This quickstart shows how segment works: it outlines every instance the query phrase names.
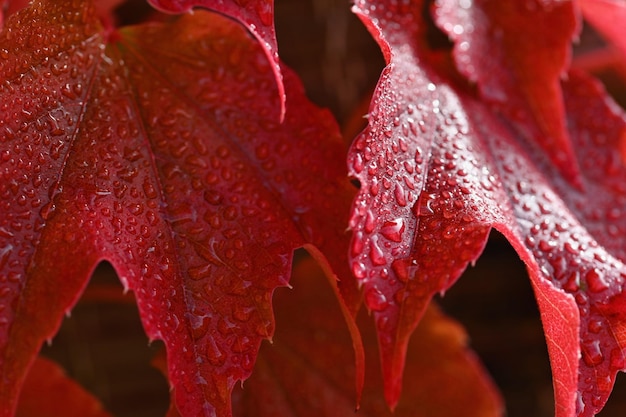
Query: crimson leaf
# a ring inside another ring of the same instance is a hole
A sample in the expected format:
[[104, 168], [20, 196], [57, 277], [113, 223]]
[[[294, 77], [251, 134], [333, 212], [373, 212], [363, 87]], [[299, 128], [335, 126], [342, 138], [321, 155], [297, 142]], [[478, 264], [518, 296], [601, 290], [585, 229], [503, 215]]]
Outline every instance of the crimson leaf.
[[162, 11], [170, 13], [181, 13], [190, 10], [194, 7], [203, 7], [216, 11], [239, 21], [249, 29], [263, 46], [268, 59], [272, 62], [278, 86], [278, 92], [282, 105], [281, 119], [284, 115], [285, 95], [283, 84], [274, 23], [274, 0], [222, 0], [218, 2], [209, 0], [147, 0], [154, 6]]
[[[144, 328], [151, 339], [165, 340], [172, 384], [177, 390], [177, 401], [184, 415], [229, 415], [231, 387], [251, 373], [260, 341], [274, 333], [271, 297], [274, 288], [288, 284], [293, 249], [305, 245], [316, 255], [340, 275], [349, 274], [344, 256], [347, 239], [345, 229], [351, 196], [342, 161], [345, 149], [332, 116], [308, 103], [297, 79], [286, 70], [285, 85], [293, 104], [281, 125], [274, 73], [261, 47], [236, 22], [202, 11], [168, 24], [154, 24], [123, 29], [108, 43], [90, 1], [60, 2], [41, 0], [11, 17], [0, 35], [0, 221], [0, 392], [1, 416], [11, 416], [23, 378], [43, 340], [53, 337], [64, 313], [73, 307], [96, 264], [106, 259], [114, 266], [124, 286], [135, 292]], [[347, 291], [345, 281], [342, 292], [352, 294], [346, 303], [354, 307], [359, 300], [355, 289]]]
[[[423, 1], [390, 2], [361, 0], [354, 9], [379, 42], [389, 63], [383, 72], [370, 107], [368, 128], [353, 143], [349, 156], [350, 171], [363, 185], [354, 203], [351, 224], [354, 233], [351, 253], [353, 270], [365, 291], [365, 298], [377, 325], [388, 402], [393, 406], [398, 399], [408, 339], [433, 295], [449, 288], [468, 265], [479, 257], [492, 226], [505, 235], [527, 266], [542, 317], [553, 372], [557, 416], [591, 416], [601, 408], [610, 394], [617, 371], [624, 369], [626, 306], [622, 288], [626, 275], [626, 217], [623, 208], [626, 201], [626, 171], [617, 149], [626, 129], [626, 117], [595, 81], [580, 73], [571, 72], [561, 86], [568, 130], [581, 172], [580, 186], [573, 186], [550, 156], [519, 132], [516, 123], [506, 120], [492, 103], [482, 103], [450, 66], [448, 53], [430, 50], [428, 40], [428, 22], [424, 20]], [[508, 65], [494, 69], [494, 77], [507, 77]]]
[[532, 140], [537, 142], [566, 176], [576, 184], [579, 180], [579, 169], [566, 128], [563, 100], [559, 81], [569, 65], [571, 42], [579, 30], [573, 2], [549, 3], [538, 0], [520, 2], [479, 0], [471, 2], [464, 0], [437, 0], [435, 8], [436, 22], [454, 42], [454, 55], [459, 71], [472, 82], [476, 82], [483, 100], [490, 102]]

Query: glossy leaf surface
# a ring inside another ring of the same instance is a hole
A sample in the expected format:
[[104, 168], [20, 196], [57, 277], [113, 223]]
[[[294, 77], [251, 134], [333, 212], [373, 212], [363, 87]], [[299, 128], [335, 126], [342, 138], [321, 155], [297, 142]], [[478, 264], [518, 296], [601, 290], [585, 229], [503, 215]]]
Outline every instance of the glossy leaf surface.
[[[216, 11], [239, 21], [257, 38], [264, 49], [268, 60], [272, 63], [276, 78], [281, 105], [285, 106], [285, 91], [283, 85], [274, 21], [274, 0], [222, 0], [218, 1], [206, 0], [148, 0], [155, 8], [168, 13], [182, 13], [190, 10], [195, 7], [201, 7]], [[284, 107], [280, 116], [284, 117]]]
[[435, 21], [454, 43], [453, 55], [459, 71], [468, 79], [477, 84], [482, 99], [510, 120], [524, 135], [541, 146], [558, 168], [574, 183], [579, 183], [579, 169], [566, 128], [565, 114], [560, 82], [570, 63], [570, 44], [578, 33], [578, 21], [573, 2], [546, 2], [541, 0], [521, 1], [499, 1], [481, 0], [470, 2], [463, 0], [452, 1], [440, 0], [435, 2], [434, 11]]
[[[617, 151], [626, 129], [625, 113], [610, 100], [598, 84], [583, 74], [570, 72], [561, 86], [568, 133], [581, 174], [581, 185], [575, 187], [551, 156], [520, 132], [516, 122], [500, 117], [505, 113], [478, 94], [452, 68], [452, 54], [445, 50], [433, 50], [428, 41], [429, 29], [421, 1], [389, 2], [363, 0], [356, 3], [355, 11], [378, 40], [389, 64], [382, 74], [369, 111], [369, 126], [355, 141], [349, 153], [350, 170], [362, 185], [354, 204], [351, 225], [354, 232], [351, 255], [353, 271], [364, 287], [365, 299], [377, 325], [388, 402], [393, 406], [399, 397], [408, 339], [434, 294], [446, 291], [481, 253], [491, 227], [504, 234], [526, 264], [541, 312], [553, 372], [557, 416], [592, 416], [602, 407], [611, 391], [617, 371], [624, 369], [624, 297], [626, 220], [623, 208], [626, 201], [626, 170]], [[447, 10], [443, 1], [437, 3], [432, 15], [439, 16], [437, 7]], [[492, 74], [496, 77], [508, 67], [504, 63]], [[558, 106], [549, 109], [559, 114]]]
[[[40, 1], [10, 18], [0, 37], [0, 93], [4, 100], [0, 112], [0, 281], [2, 285], [0, 319], [0, 416], [11, 415], [24, 374], [43, 341], [54, 336], [64, 312], [72, 308], [96, 265], [106, 259], [114, 266], [124, 286], [135, 292], [144, 328], [151, 339], [163, 339], [167, 347], [171, 379], [184, 415], [230, 415], [230, 389], [251, 372], [260, 342], [273, 334], [272, 291], [288, 283], [293, 249], [305, 245], [320, 259], [330, 253], [326, 266], [341, 276], [350, 274], [344, 257], [348, 236], [345, 231], [351, 194], [343, 162], [345, 150], [332, 116], [308, 103], [296, 78], [287, 72], [285, 82], [294, 106], [279, 125], [280, 106], [273, 71], [262, 49], [240, 26], [226, 18], [201, 11], [168, 24], [153, 24], [121, 30], [107, 43], [96, 14], [88, 2]], [[359, 295], [353, 287], [347, 305], [356, 306]]]

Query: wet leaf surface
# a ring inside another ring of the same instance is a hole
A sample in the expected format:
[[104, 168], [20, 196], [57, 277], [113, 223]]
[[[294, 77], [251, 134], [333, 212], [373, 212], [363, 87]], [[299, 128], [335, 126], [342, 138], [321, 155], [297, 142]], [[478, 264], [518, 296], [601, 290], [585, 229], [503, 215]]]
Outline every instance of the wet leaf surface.
[[[42, 342], [55, 334], [64, 312], [72, 308], [96, 265], [104, 259], [112, 264], [125, 287], [135, 292], [144, 327], [150, 339], [162, 339], [167, 346], [171, 380], [185, 415], [229, 415], [231, 387], [251, 373], [260, 342], [274, 331], [271, 297], [274, 288], [288, 284], [293, 249], [304, 245], [340, 277], [350, 275], [344, 255], [348, 237], [345, 229], [352, 192], [344, 170], [345, 149], [332, 116], [308, 103], [296, 78], [286, 70], [285, 84], [293, 106], [280, 124], [280, 106], [273, 70], [262, 49], [237, 23], [205, 11], [187, 15], [170, 24], [151, 24], [120, 30], [109, 43], [89, 2], [62, 3], [41, 1], [13, 16], [0, 37], [0, 91], [6, 103], [0, 111], [2, 154], [0, 165], [0, 261], [2, 286], [0, 320], [1, 415], [10, 415], [24, 374]], [[348, 306], [358, 304], [358, 292], [352, 287]]]
[[468, 265], [480, 256], [491, 227], [505, 235], [527, 266], [540, 309], [553, 370], [557, 416], [591, 416], [600, 410], [612, 389], [616, 372], [623, 369], [624, 263], [624, 180], [626, 171], [616, 150], [626, 130], [626, 117], [595, 81], [580, 73], [571, 72], [561, 86], [569, 136], [581, 171], [581, 186], [574, 186], [547, 154], [526, 138], [491, 102], [484, 103], [455, 71], [446, 52], [432, 50], [426, 40], [427, 23], [421, 2], [404, 2], [394, 6], [383, 2], [359, 1], [355, 10], [379, 41], [389, 63], [382, 75], [370, 107], [368, 128], [355, 141], [348, 155], [352, 173], [362, 185], [354, 204], [351, 225], [354, 232], [351, 255], [353, 271], [364, 287], [366, 303], [373, 314], [377, 326], [388, 402], [393, 406], [399, 398], [408, 339], [434, 294], [447, 291]]
[[[207, 0], [147, 0], [158, 9], [170, 13], [180, 13], [191, 10], [196, 7], [206, 8], [221, 13], [242, 23], [258, 40], [262, 46], [270, 63], [272, 64], [278, 87], [278, 92], [281, 102], [281, 106], [285, 106], [285, 90], [283, 85], [274, 21], [274, 0], [222, 0], [218, 2]], [[284, 114], [284, 107], [281, 107], [281, 119]]]

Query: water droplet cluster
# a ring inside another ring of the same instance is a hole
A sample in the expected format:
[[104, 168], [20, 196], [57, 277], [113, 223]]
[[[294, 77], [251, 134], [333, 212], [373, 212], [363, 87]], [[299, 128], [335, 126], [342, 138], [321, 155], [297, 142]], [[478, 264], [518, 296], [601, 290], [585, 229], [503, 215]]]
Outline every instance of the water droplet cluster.
[[[79, 22], [45, 22], [69, 37], [60, 49], [45, 30], [31, 36], [7, 30], [0, 45], [8, 45], [21, 35], [32, 48], [22, 55], [9, 49], [0, 52], [1, 96], [14, 98], [0, 107], [0, 193], [3, 197], [0, 221], [0, 344], [6, 341], [5, 327], [13, 319], [11, 308], [26, 279], [35, 269], [68, 279], [75, 276], [78, 288], [98, 261], [105, 258], [113, 264], [125, 286], [135, 292], [148, 337], [164, 339], [169, 351], [171, 380], [194, 404], [214, 408], [228, 408], [232, 386], [251, 372], [261, 340], [273, 334], [271, 295], [275, 287], [287, 285], [293, 249], [309, 242], [328, 254], [339, 253], [346, 241], [345, 227], [351, 198], [343, 160], [345, 153], [338, 129], [329, 114], [311, 106], [294, 76], [286, 75], [294, 110], [280, 123], [280, 102], [272, 67], [261, 49], [240, 26], [222, 17], [199, 12], [181, 19], [177, 28], [157, 25], [128, 30], [106, 50], [99, 37], [88, 33], [79, 13], [69, 14]], [[40, 245], [31, 269], [25, 270], [24, 261]], [[74, 29], [82, 34], [81, 43], [73, 37]], [[345, 268], [345, 259], [336, 255], [337, 262]], [[51, 41], [54, 49], [42, 49]]]
[[[147, 310], [154, 311], [154, 326], [163, 337], [178, 338], [176, 325], [166, 326], [162, 312], [177, 314], [176, 324], [184, 323], [190, 334], [196, 352], [189, 352], [190, 360], [175, 367], [179, 379], [193, 390], [193, 383], [200, 374], [207, 382], [200, 387], [212, 404], [227, 404], [228, 398], [214, 398], [230, 391], [235, 381], [246, 378], [251, 372], [261, 339], [271, 337], [274, 328], [270, 296], [276, 287], [287, 285], [293, 249], [307, 243], [314, 244], [327, 253], [338, 252], [346, 239], [345, 226], [350, 197], [342, 157], [344, 153], [337, 127], [327, 115], [306, 101], [301, 87], [288, 73], [285, 78], [293, 109], [280, 124], [279, 104], [272, 71], [261, 51], [237, 25], [214, 15], [197, 13], [192, 17], [182, 18], [176, 30], [149, 26], [127, 36], [119, 58], [128, 70], [128, 93], [135, 101], [127, 111], [141, 116], [140, 139], [150, 147], [146, 156], [138, 139], [133, 138], [133, 126], [114, 127], [114, 134], [127, 135], [122, 141], [126, 146], [117, 151], [133, 161], [123, 166], [125, 176], [141, 184], [143, 193], [156, 197], [155, 229], [161, 231], [170, 248], [154, 250], [172, 254], [171, 259], [184, 278], [151, 283], [149, 263], [136, 282]], [[130, 213], [139, 217], [147, 216], [151, 208], [132, 205]], [[116, 198], [128, 201], [129, 184], [118, 181], [128, 188]], [[153, 42], [158, 42], [163, 53], [152, 51]], [[145, 171], [153, 172], [155, 178], [141, 179]], [[174, 303], [173, 290], [182, 300]], [[133, 170], [135, 164], [148, 164]]]
[[[580, 192], [572, 193], [569, 185], [555, 174], [556, 182], [560, 185], [554, 188], [549, 180], [530, 168], [533, 164], [525, 158], [522, 151], [500, 141], [495, 141], [496, 157], [501, 163], [501, 176], [507, 185], [507, 191], [514, 210], [517, 232], [539, 270], [539, 275], [531, 278], [541, 280], [547, 280], [571, 296], [576, 303], [580, 313], [580, 346], [581, 352], [579, 378], [579, 411], [587, 407], [597, 411], [606, 400], [612, 388], [616, 371], [624, 368], [624, 357], [620, 343], [625, 342], [615, 333], [626, 318], [619, 313], [626, 274], [626, 268], [620, 259], [614, 257], [590, 232], [599, 230], [590, 229], [584, 222], [586, 218], [573, 211], [580, 205], [568, 203], [569, 198], [579, 199]], [[565, 198], [556, 193], [555, 189], [560, 190]], [[590, 201], [589, 195], [585, 193], [585, 200]]]
[[[443, 83], [433, 84], [425, 73], [401, 71], [401, 64], [397, 63], [394, 75], [380, 84], [368, 130], [355, 141], [350, 158], [352, 174], [358, 178], [362, 187], [355, 204], [351, 224], [354, 234], [351, 247], [353, 273], [364, 286], [366, 303], [371, 310], [383, 312], [392, 304], [396, 307], [409, 297], [429, 299], [435, 292], [445, 291], [458, 277], [470, 261], [474, 261], [481, 252], [489, 229], [488, 225], [495, 218], [503, 218], [496, 202], [504, 196], [497, 178], [489, 169], [490, 163], [480, 155], [488, 155], [483, 143], [474, 138], [460, 103]], [[391, 85], [404, 85], [403, 91], [420, 91], [420, 100], [405, 96]]]
[[[508, 122], [516, 126], [521, 134], [541, 148], [555, 166], [574, 184], [579, 178], [579, 166], [568, 133], [564, 115], [561, 91], [557, 85], [561, 75], [568, 65], [567, 51], [578, 32], [575, 14], [571, 4], [548, 5], [539, 0], [526, 0], [510, 4], [473, 1], [450, 2], [438, 1], [433, 8], [435, 22], [454, 43], [454, 59], [458, 70], [469, 80], [476, 84], [484, 101], [493, 104], [494, 110], [506, 116]], [[522, 38], [518, 36], [519, 28], [532, 26], [551, 29], [533, 31]], [[509, 47], [514, 43], [516, 48]]]
[[[19, 302], [20, 293], [26, 285], [41, 286], [41, 281], [50, 277], [32, 278], [33, 273], [42, 269], [33, 257], [36, 247], [42, 243], [42, 229], [54, 215], [57, 207], [56, 197], [62, 188], [60, 182], [66, 156], [71, 148], [88, 93], [87, 86], [94, 73], [95, 65], [104, 51], [99, 38], [96, 34], [97, 25], [90, 9], [82, 4], [67, 5], [52, 4], [23, 10], [20, 19], [13, 19], [4, 27], [0, 37], [0, 125], [0, 349], [7, 341], [8, 325], [13, 322], [15, 310]], [[61, 236], [70, 240], [76, 235], [74, 230], [66, 229]]]
[[[127, 40], [130, 47], [120, 56], [129, 72], [128, 84], [133, 88], [127, 93], [135, 102], [127, 111], [143, 121], [139, 138], [134, 138], [132, 125], [114, 131], [126, 145], [117, 151], [129, 160], [121, 166], [124, 176], [112, 194], [127, 205], [132, 187], [125, 179], [137, 178], [144, 204], [132, 205], [127, 212], [132, 217], [151, 219], [159, 241], [150, 257], [164, 251], [174, 263], [163, 280], [155, 279], [154, 267], [148, 261], [135, 280], [138, 296], [153, 317], [153, 331], [183, 353], [171, 364], [174, 381], [179, 381], [187, 396], [211, 403], [215, 407], [226, 407], [233, 384], [251, 373], [260, 340], [270, 336], [273, 330], [270, 295], [274, 288], [287, 282], [293, 242], [299, 240], [296, 229], [277, 201], [277, 197], [263, 178], [275, 164], [269, 150], [257, 143], [255, 154], [246, 150], [245, 138], [264, 132], [258, 118], [279, 121], [275, 111], [249, 116], [242, 115], [242, 105], [254, 98], [250, 83], [258, 80], [271, 90], [271, 72], [248, 41], [242, 41], [242, 34], [233, 35], [233, 26], [189, 19], [189, 27], [174, 31], [182, 37], [195, 35], [193, 24], [216, 28], [214, 38], [197, 35], [191, 40], [172, 39], [166, 28], [146, 28], [144, 32], [131, 33]], [[176, 51], [177, 60], [165, 55], [145, 53], [156, 40], [164, 51]], [[252, 131], [235, 130], [247, 117], [253, 119]], [[187, 339], [178, 335], [183, 329], [191, 335]], [[151, 178], [140, 179], [144, 172], [151, 173]], [[253, 60], [255, 77], [249, 76]], [[151, 196], [156, 206], [146, 205]], [[146, 164], [133, 170], [135, 164]]]
[[[414, 41], [417, 36], [411, 30], [420, 19], [418, 12], [407, 9], [398, 22], [393, 22], [389, 15], [397, 16], [400, 1], [383, 6], [356, 1], [356, 10], [380, 37], [381, 46], [390, 64], [380, 80], [370, 109], [368, 129], [354, 142], [349, 159], [351, 173], [362, 185], [354, 205], [350, 225], [354, 233], [351, 246], [352, 272], [364, 288], [365, 301], [376, 318], [385, 361], [385, 349], [397, 352], [392, 335], [397, 334], [399, 319], [408, 324], [418, 314], [424, 303], [435, 291], [444, 291], [479, 254], [490, 226], [496, 227], [513, 243], [529, 266], [534, 281], [551, 284], [562, 292], [564, 299], [575, 302], [581, 314], [580, 337], [579, 410], [598, 411], [611, 391], [616, 371], [624, 368], [623, 292], [626, 269], [624, 206], [626, 195], [624, 162], [616, 150], [623, 146], [625, 126], [623, 115], [604, 101], [602, 88], [575, 74], [564, 86], [570, 133], [582, 171], [582, 185], [575, 189], [576, 163], [565, 166], [574, 156], [552, 151], [564, 136], [562, 126], [526, 126], [533, 123], [525, 112], [501, 110], [510, 119], [503, 123], [489, 107], [449, 88], [428, 71], [428, 58]], [[477, 80], [469, 54], [469, 39], [464, 39], [476, 29], [447, 19], [444, 29], [463, 40], [457, 46], [465, 76]], [[480, 92], [497, 101], [511, 98], [496, 85]], [[471, 2], [464, 2], [454, 13], [466, 13]], [[536, 132], [543, 130], [557, 133], [546, 139]], [[526, 141], [539, 141], [541, 153]], [[521, 108], [514, 99], [508, 104], [517, 109]], [[533, 6], [536, 12], [537, 2], [525, 2]], [[495, 37], [503, 34], [495, 29]]]

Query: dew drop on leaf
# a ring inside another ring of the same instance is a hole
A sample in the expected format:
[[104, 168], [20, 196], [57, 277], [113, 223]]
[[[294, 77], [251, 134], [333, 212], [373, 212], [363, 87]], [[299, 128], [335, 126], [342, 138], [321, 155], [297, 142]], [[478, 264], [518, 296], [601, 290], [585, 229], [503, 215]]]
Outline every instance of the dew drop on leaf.
[[250, 307], [240, 306], [242, 305], [236, 305], [233, 309], [232, 313], [235, 320], [242, 322], [246, 322], [250, 320], [251, 316], [251, 315], [254, 311], [254, 309]]
[[354, 261], [352, 264], [352, 271], [354, 275], [357, 279], [360, 279], [365, 278], [366, 274], [367, 268], [362, 262], [358, 261]]
[[356, 232], [353, 238], [351, 245], [351, 253], [353, 257], [356, 257], [362, 253], [364, 244], [363, 239], [363, 234], [360, 230], [359, 232]]
[[389, 304], [384, 294], [382, 294], [376, 287], [371, 287], [366, 291], [365, 296], [365, 300], [368, 307], [373, 311], [379, 312], [385, 310]]
[[370, 257], [374, 265], [380, 266], [385, 264], [386, 260], [384, 254], [382, 250], [378, 244], [377, 236], [373, 236], [370, 241]]
[[563, 287], [564, 290], [572, 293], [578, 291], [579, 289], [580, 284], [579, 279], [579, 274], [576, 272], [572, 272], [567, 278]]
[[600, 292], [607, 289], [609, 286], [596, 268], [595, 268], [585, 273], [585, 278], [588, 287], [590, 291], [595, 293]]
[[41, 208], [40, 213], [41, 217], [45, 220], [48, 220], [51, 215], [54, 211], [56, 206], [52, 203], [47, 203]]
[[595, 320], [591, 320], [588, 325], [588, 331], [591, 333], [595, 333], [595, 334], [599, 333], [602, 329], [602, 322], [598, 319], [593, 319]]
[[381, 234], [386, 238], [391, 241], [396, 242], [401, 242], [405, 227], [404, 221], [401, 217], [393, 220], [385, 222], [381, 229]]
[[206, 356], [210, 364], [214, 366], [220, 366], [224, 364], [226, 359], [226, 355], [225, 354], [220, 347], [212, 337], [208, 337], [207, 340]]
[[208, 264], [204, 264], [197, 267], [195, 267], [189, 268], [188, 273], [190, 278], [194, 280], [199, 280], [205, 278], [209, 276], [211, 270], [211, 266]]
[[392, 262], [392, 269], [399, 281], [404, 283], [408, 282], [409, 278], [409, 271], [407, 261], [402, 259], [397, 259]]
[[373, 212], [369, 210], [366, 213], [364, 229], [366, 233], [370, 233], [374, 230], [376, 223], [375, 216]]
[[583, 345], [582, 354], [584, 362], [589, 366], [596, 366], [600, 364], [604, 359], [600, 347], [600, 341], [596, 339], [596, 340], [589, 341]]
[[399, 206], [403, 207], [407, 205], [407, 201], [405, 193], [403, 187], [400, 183], [397, 183], [394, 192], [395, 197], [396, 201]]

